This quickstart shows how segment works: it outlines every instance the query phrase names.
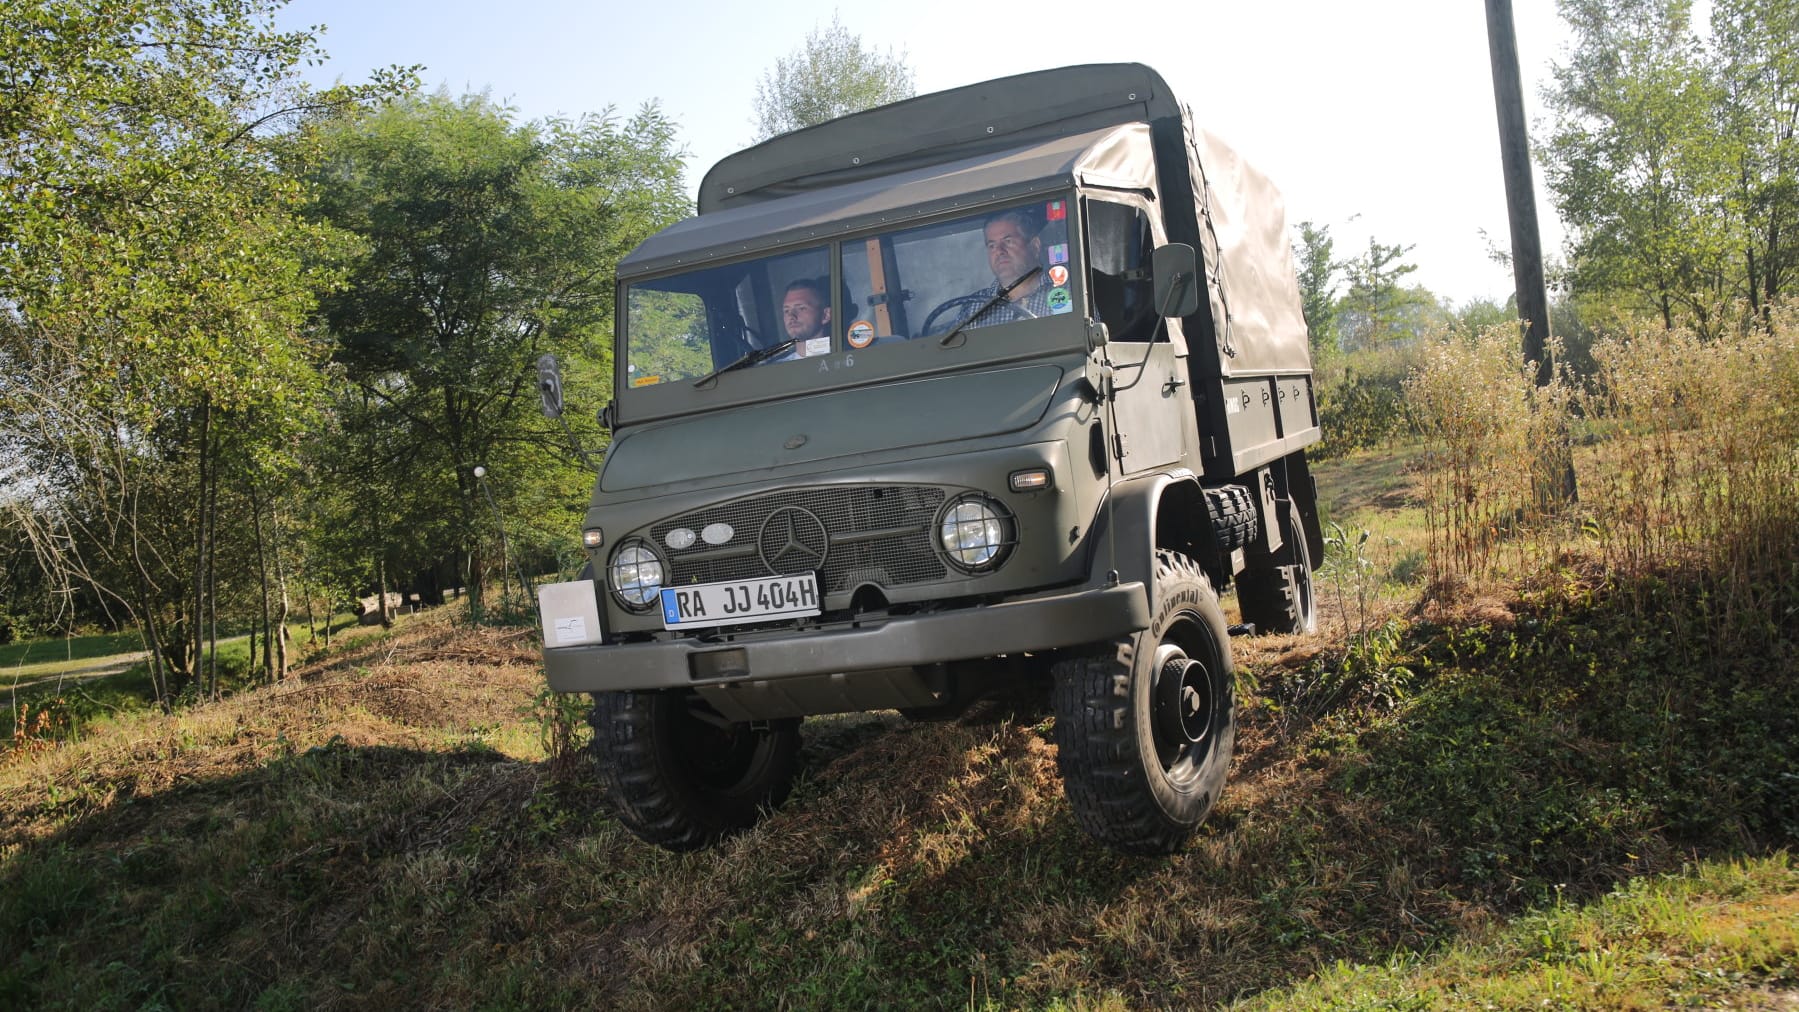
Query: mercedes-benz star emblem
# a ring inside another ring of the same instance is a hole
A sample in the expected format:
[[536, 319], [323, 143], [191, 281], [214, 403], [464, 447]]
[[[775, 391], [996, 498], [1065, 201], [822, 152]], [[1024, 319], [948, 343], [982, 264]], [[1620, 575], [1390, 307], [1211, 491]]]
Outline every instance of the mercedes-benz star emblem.
[[779, 574], [791, 574], [815, 570], [821, 567], [829, 551], [829, 536], [823, 523], [813, 512], [797, 507], [784, 507], [773, 512], [764, 523], [758, 535], [758, 549], [763, 561], [770, 571]]

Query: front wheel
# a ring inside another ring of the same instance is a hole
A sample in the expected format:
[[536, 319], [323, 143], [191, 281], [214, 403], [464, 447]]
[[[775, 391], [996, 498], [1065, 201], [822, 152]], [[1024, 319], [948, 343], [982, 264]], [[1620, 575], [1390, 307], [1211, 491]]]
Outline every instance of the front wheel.
[[727, 721], [699, 700], [673, 691], [596, 693], [589, 720], [594, 730], [593, 747], [610, 799], [623, 825], [642, 840], [675, 851], [696, 850], [755, 824], [763, 812], [785, 801], [797, 772], [800, 738], [797, 718], [750, 724]]
[[1055, 664], [1055, 731], [1061, 775], [1075, 817], [1085, 831], [1109, 847], [1131, 854], [1164, 854], [1178, 849], [1208, 814], [1222, 790], [1234, 747], [1233, 667], [1224, 619], [1211, 583], [1193, 561], [1176, 553], [1158, 552], [1151, 627], [1097, 650], [1068, 657]]

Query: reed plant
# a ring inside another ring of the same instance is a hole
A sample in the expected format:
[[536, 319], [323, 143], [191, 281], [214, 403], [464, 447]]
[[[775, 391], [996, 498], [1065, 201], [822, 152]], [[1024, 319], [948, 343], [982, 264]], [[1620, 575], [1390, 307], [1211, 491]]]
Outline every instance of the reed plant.
[[1560, 462], [1564, 459], [1574, 388], [1560, 369], [1548, 386], [1536, 386], [1536, 367], [1519, 359], [1515, 329], [1498, 326], [1467, 334], [1446, 334], [1430, 341], [1406, 386], [1409, 407], [1423, 442], [1420, 488], [1429, 532], [1427, 551], [1428, 593], [1442, 595], [1456, 589], [1528, 571], [1542, 546], [1541, 535], [1560, 501]]
[[[1429, 529], [1428, 563], [1432, 592], [1442, 597], [1470, 585], [1533, 581], [1569, 568], [1595, 574], [1645, 608], [1673, 611], [1740, 646], [1764, 640], [1795, 619], [1789, 608], [1799, 577], [1799, 314], [1790, 309], [1774, 315], [1768, 325], [1706, 340], [1688, 331], [1632, 326], [1596, 340], [1591, 351], [1597, 369], [1590, 387], [1580, 390], [1559, 373], [1548, 387], [1536, 387], [1533, 370], [1520, 363], [1513, 330], [1495, 327], [1472, 337], [1446, 336], [1431, 342], [1408, 384], [1409, 403], [1424, 443], [1422, 491]], [[1577, 434], [1578, 502], [1563, 502], [1555, 494], [1555, 457], [1567, 433]], [[1678, 608], [1670, 609], [1669, 588], [1683, 597]]]

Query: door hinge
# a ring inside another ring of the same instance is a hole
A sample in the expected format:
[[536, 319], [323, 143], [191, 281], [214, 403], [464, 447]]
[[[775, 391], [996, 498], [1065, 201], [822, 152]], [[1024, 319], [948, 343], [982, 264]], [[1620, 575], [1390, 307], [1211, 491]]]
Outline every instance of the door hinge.
[[1114, 435], [1114, 450], [1116, 458], [1122, 461], [1128, 455], [1128, 451], [1126, 447], [1126, 436], [1122, 433], [1118, 433]]

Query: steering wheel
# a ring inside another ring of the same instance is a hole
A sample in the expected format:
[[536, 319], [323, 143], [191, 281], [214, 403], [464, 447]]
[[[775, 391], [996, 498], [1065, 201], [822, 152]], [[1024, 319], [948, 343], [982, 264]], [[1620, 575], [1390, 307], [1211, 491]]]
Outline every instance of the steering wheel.
[[[952, 321], [961, 322], [963, 314], [977, 310], [991, 299], [990, 295], [968, 294], [949, 299], [933, 308], [926, 318], [922, 328], [922, 334], [931, 335], [940, 333], [936, 326], [940, 316], [950, 313]], [[994, 304], [990, 312], [1005, 311], [1011, 318], [997, 322], [1009, 322], [1032, 318], [1027, 314], [1016, 308], [1009, 299], [1002, 299]], [[946, 324], [942, 329], [948, 331], [954, 324]]]

